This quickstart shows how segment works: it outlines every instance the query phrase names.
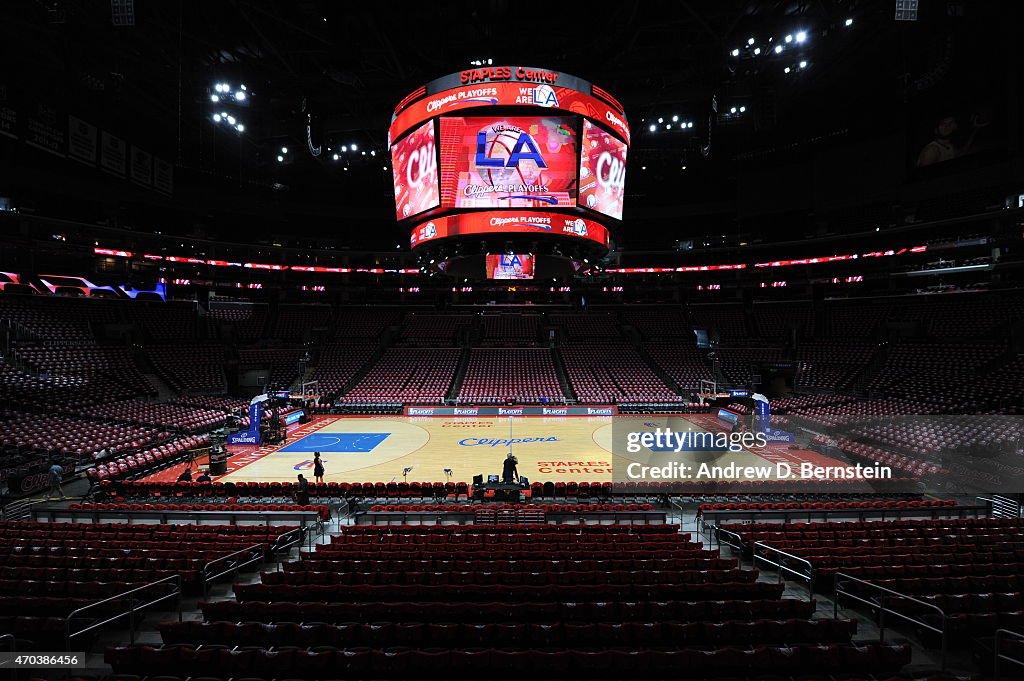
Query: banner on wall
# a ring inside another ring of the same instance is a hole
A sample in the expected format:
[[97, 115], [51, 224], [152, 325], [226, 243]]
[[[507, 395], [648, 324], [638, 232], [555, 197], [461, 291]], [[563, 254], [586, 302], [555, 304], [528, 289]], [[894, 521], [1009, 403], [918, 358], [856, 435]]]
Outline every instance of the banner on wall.
[[113, 174], [123, 177], [126, 175], [127, 159], [127, 148], [124, 140], [105, 131], [101, 132], [100, 163], [102, 169]]
[[97, 127], [73, 116], [68, 116], [68, 157], [91, 166], [95, 166], [97, 162], [98, 146], [98, 131]]
[[17, 110], [12, 107], [5, 104], [0, 104], [0, 135], [16, 139], [18, 138], [17, 124], [18, 118]]
[[173, 194], [173, 165], [162, 159], [158, 158], [154, 158], [153, 171], [153, 184], [156, 189], [161, 192], [168, 195]]
[[33, 108], [27, 118], [25, 134], [25, 142], [30, 145], [59, 157], [65, 157], [67, 145], [66, 138], [66, 125], [55, 107], [40, 103]]
[[132, 145], [131, 150], [131, 180], [139, 184], [146, 185], [152, 185], [153, 173], [152, 155], [148, 152]]

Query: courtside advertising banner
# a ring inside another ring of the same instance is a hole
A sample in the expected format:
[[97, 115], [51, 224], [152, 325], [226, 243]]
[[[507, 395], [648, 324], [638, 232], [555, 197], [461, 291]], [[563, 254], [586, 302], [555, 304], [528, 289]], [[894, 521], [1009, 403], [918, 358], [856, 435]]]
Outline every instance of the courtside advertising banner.
[[627, 145], [584, 119], [580, 166], [580, 183], [579, 200], [581, 205], [616, 219], [622, 220], [625, 180]]
[[392, 150], [393, 177], [397, 220], [401, 220], [437, 207], [440, 202], [437, 169], [434, 121], [428, 121], [397, 143]]
[[503, 117], [446, 117], [441, 119], [441, 169], [442, 203], [445, 207], [468, 208], [501, 208], [574, 206], [577, 192], [577, 138], [574, 117], [507, 116]]

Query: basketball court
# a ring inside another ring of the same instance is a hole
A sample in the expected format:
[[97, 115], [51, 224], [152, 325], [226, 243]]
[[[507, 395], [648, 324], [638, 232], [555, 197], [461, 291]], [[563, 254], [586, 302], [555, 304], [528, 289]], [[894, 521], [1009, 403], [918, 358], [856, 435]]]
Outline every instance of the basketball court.
[[[227, 474], [216, 478], [220, 481], [293, 481], [300, 471], [311, 477], [313, 452], [320, 451], [326, 469], [325, 482], [446, 481], [445, 469], [452, 469], [452, 481], [469, 481], [475, 474], [498, 474], [510, 447], [518, 461], [519, 474], [537, 482], [603, 482], [612, 480], [612, 465], [626, 465], [630, 459], [612, 455], [612, 427], [613, 417], [621, 428], [625, 420], [636, 421], [636, 430], [644, 430], [645, 417], [524, 416], [520, 417], [425, 417], [391, 416], [376, 417], [320, 416], [305, 424], [291, 426], [284, 445], [231, 446]], [[770, 445], [757, 453], [745, 451], [717, 453], [715, 464], [743, 466], [811, 462], [821, 466], [837, 463], [812, 451], [789, 449], [787, 445]], [[706, 415], [675, 416], [698, 431], [717, 431], [722, 428], [716, 418]], [[685, 452], [677, 455], [682, 460], [699, 455]], [[403, 470], [412, 468], [403, 479]]]

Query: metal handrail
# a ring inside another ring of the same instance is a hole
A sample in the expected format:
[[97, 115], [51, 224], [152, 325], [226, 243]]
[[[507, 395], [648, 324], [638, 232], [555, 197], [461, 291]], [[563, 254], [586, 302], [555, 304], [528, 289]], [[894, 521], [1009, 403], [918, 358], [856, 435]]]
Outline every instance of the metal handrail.
[[1001, 677], [1001, 667], [1000, 662], [1004, 661], [1019, 665], [1024, 667], [1024, 659], [1018, 659], [1002, 653], [1000, 650], [1001, 646], [1001, 641], [1003, 636], [1012, 636], [1024, 642], [1024, 634], [1006, 629], [998, 629], [995, 631], [994, 646], [994, 668], [993, 677], [995, 681], [1000, 681]]
[[[285, 532], [278, 536], [272, 548], [274, 552], [289, 550], [294, 546], [302, 543], [305, 528], [301, 527]], [[295, 535], [294, 539], [290, 538], [290, 535]]]
[[[17, 652], [17, 638], [12, 634], [2, 634], [0, 637], [0, 643], [7, 643], [9, 646], [9, 650], [12, 654]], [[17, 669], [13, 667], [10, 670], [10, 679], [13, 681], [17, 681]]]
[[[65, 637], [66, 649], [70, 650], [71, 639], [81, 634], [94, 630], [128, 615], [129, 619], [130, 644], [135, 644], [135, 612], [142, 609], [166, 600], [176, 597], [179, 622], [183, 615], [181, 605], [182, 579], [179, 573], [144, 585], [94, 603], [89, 604], [73, 611], [65, 618]], [[94, 623], [87, 627], [73, 633], [71, 631], [71, 620], [86, 611], [99, 606], [127, 598], [130, 606], [126, 612], [121, 612], [107, 619]], [[174, 582], [176, 588], [171, 592], [146, 603], [136, 603], [131, 595], [157, 585]]]
[[[838, 619], [839, 599], [841, 595], [870, 606], [878, 608], [879, 615], [878, 619], [879, 641], [884, 643], [885, 627], [885, 614], [889, 613], [918, 626], [941, 635], [941, 670], [946, 670], [947, 648], [947, 616], [943, 609], [936, 605], [852, 576], [845, 573], [837, 572], [834, 576], [834, 617]], [[942, 627], [937, 627], [898, 611], [887, 608], [885, 602], [890, 597], [909, 601], [933, 610], [939, 614]], [[861, 597], [849, 591], [842, 590], [842, 582], [851, 581], [881, 592], [886, 595], [879, 596], [877, 601]]]
[[[208, 588], [211, 583], [222, 576], [233, 573], [246, 566], [258, 561], [262, 562], [264, 558], [263, 544], [255, 544], [212, 560], [205, 564], [201, 569], [201, 573], [204, 601], [208, 596]], [[209, 574], [212, 567], [223, 562], [230, 562], [230, 567], [216, 574]], [[243, 554], [247, 554], [248, 560], [233, 563], [232, 559]]]
[[[763, 542], [758, 541], [753, 544], [753, 564], [756, 569], [759, 559], [777, 568], [779, 584], [784, 581], [784, 573], [789, 573], [806, 581], [809, 601], [813, 600], [815, 573], [815, 569], [812, 563], [807, 559], [771, 546]], [[801, 572], [789, 566], [783, 560], [804, 564], [807, 568], [807, 572]], [[771, 560], [763, 553], [772, 552], [779, 560], [775, 562]]]
[[[742, 557], [746, 549], [741, 535], [735, 532], [726, 529], [720, 525], [716, 525], [711, 527], [713, 528], [712, 537], [716, 540], [719, 550], [723, 543], [735, 549], [741, 553], [739, 559], [742, 563]], [[722, 533], [731, 538], [735, 538], [735, 543], [723, 542], [721, 538]]]

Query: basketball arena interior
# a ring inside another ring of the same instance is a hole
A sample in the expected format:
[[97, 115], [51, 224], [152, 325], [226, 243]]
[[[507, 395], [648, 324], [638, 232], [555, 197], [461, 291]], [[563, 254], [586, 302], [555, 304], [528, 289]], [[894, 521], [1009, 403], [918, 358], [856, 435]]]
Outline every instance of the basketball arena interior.
[[1024, 672], [1024, 168], [1019, 3], [982, 0], [630, 0], [612, 5], [517, 5], [504, 0], [370, 4], [319, 0], [7, 0], [0, 4], [0, 672], [7, 678], [91, 681], [498, 680], [947, 681], [1020, 678]]

